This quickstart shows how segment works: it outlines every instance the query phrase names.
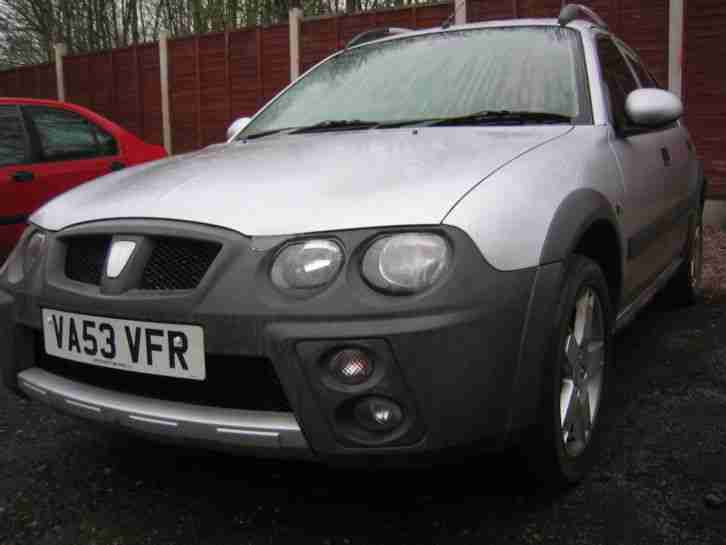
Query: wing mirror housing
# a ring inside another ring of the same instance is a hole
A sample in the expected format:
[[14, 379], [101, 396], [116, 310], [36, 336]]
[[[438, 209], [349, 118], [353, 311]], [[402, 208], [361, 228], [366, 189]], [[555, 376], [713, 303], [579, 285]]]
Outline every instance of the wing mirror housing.
[[683, 116], [683, 104], [679, 97], [672, 93], [661, 89], [648, 88], [633, 91], [627, 97], [625, 106], [626, 114], [630, 122], [637, 127], [648, 129], [663, 127], [675, 122]]
[[235, 136], [239, 132], [243, 130], [249, 123], [252, 119], [249, 117], [243, 117], [237, 119], [231, 124], [227, 130], [227, 136], [228, 140]]

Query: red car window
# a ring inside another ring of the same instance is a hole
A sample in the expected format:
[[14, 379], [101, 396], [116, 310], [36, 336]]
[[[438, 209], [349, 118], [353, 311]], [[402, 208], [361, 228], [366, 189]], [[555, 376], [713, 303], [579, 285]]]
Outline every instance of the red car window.
[[22, 121], [20, 117], [18, 108], [15, 106], [0, 106], [0, 167], [24, 163], [27, 158], [27, 143]]
[[40, 144], [42, 156], [45, 161], [59, 161], [117, 155], [118, 147], [112, 136], [76, 113], [64, 110], [38, 106], [26, 106], [24, 110], [33, 124], [40, 140]]

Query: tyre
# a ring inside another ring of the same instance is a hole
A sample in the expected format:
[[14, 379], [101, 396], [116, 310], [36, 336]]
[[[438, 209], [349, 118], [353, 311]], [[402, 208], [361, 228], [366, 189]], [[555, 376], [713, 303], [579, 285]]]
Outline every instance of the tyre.
[[571, 485], [579, 481], [591, 466], [597, 454], [598, 425], [606, 392], [607, 381], [612, 359], [613, 314], [607, 282], [601, 269], [593, 260], [575, 254], [568, 264], [561, 296], [557, 309], [543, 376], [539, 416], [539, 423], [533, 431], [532, 438], [525, 445], [527, 458], [540, 481], [556, 487]]
[[703, 259], [703, 227], [702, 223], [703, 207], [702, 205], [692, 220], [689, 229], [689, 233], [684, 254], [685, 258], [683, 263], [665, 288], [663, 294], [669, 302], [675, 305], [690, 305], [696, 301], [700, 290]]

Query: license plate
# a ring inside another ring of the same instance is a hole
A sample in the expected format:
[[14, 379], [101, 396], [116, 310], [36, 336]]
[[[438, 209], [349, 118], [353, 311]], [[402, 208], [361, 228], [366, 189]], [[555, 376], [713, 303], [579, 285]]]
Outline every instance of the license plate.
[[198, 326], [125, 320], [42, 309], [45, 352], [49, 355], [87, 364], [134, 372], [197, 380], [204, 380], [206, 375], [205, 368], [204, 333], [202, 328]]

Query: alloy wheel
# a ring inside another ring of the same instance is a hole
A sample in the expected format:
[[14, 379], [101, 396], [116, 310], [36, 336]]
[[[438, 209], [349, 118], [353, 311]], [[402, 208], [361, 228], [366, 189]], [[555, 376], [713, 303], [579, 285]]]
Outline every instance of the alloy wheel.
[[560, 423], [562, 438], [566, 453], [571, 457], [577, 457], [584, 451], [591, 437], [600, 404], [603, 384], [603, 371], [605, 363], [605, 326], [602, 306], [598, 295], [592, 288], [584, 287], [579, 293], [569, 326], [564, 348], [565, 352], [561, 372], [560, 409]]

